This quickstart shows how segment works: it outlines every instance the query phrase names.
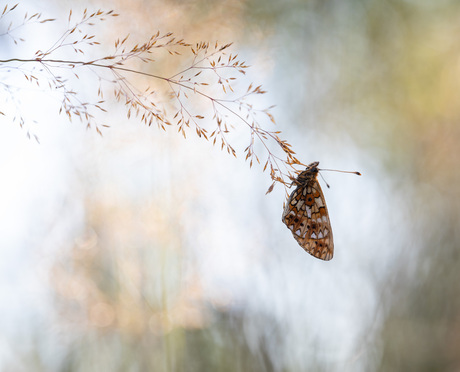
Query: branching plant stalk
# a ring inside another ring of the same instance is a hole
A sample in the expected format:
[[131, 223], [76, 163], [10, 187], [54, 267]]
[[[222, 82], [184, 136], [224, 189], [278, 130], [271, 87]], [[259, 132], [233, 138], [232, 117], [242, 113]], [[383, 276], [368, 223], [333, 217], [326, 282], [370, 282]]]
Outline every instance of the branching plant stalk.
[[[165, 125], [176, 125], [185, 138], [185, 129], [192, 124], [198, 136], [210, 140], [215, 144], [220, 139], [222, 149], [226, 148], [228, 153], [237, 157], [237, 152], [232, 145], [228, 135], [237, 130], [233, 125], [241, 121], [249, 129], [250, 143], [244, 151], [251, 167], [254, 159], [260, 164], [259, 156], [254, 147], [256, 143], [261, 143], [267, 159], [262, 170], [269, 168], [273, 183], [268, 192], [272, 190], [277, 181], [287, 187], [298, 172], [295, 166], [304, 165], [296, 157], [289, 143], [279, 137], [281, 131], [272, 131], [265, 129], [259, 124], [258, 113], [269, 119], [269, 123], [276, 124], [270, 109], [256, 110], [249, 101], [252, 95], [266, 93], [261, 87], [250, 84], [245, 93], [237, 94], [232, 87], [232, 82], [237, 79], [231, 72], [244, 74], [249, 66], [237, 59], [238, 55], [226, 54], [231, 44], [210, 46], [206, 41], [192, 45], [175, 39], [171, 33], [162, 35], [158, 32], [143, 44], [137, 44], [131, 48], [127, 47], [128, 36], [122, 40], [115, 40], [115, 52], [103, 57], [86, 61], [79, 59], [51, 58], [55, 53], [69, 48], [75, 54], [85, 54], [82, 47], [93, 47], [99, 45], [94, 35], [84, 34], [81, 28], [94, 26], [94, 20], [101, 21], [108, 16], [119, 16], [112, 11], [106, 12], [99, 10], [90, 14], [85, 10], [81, 20], [71, 27], [72, 11], [70, 11], [68, 29], [44, 52], [38, 50], [33, 58], [11, 58], [0, 60], [0, 66], [20, 64], [17, 69], [21, 71], [29, 82], [34, 82], [38, 85], [41, 77], [37, 77], [33, 70], [26, 70], [24, 66], [33, 63], [40, 64], [46, 72], [49, 86], [62, 94], [63, 99], [60, 111], [64, 111], [71, 121], [74, 116], [86, 122], [88, 127], [94, 125], [98, 134], [102, 133], [91, 112], [94, 109], [104, 111], [103, 88], [99, 87], [98, 94], [101, 98], [98, 102], [88, 103], [82, 102], [78, 97], [79, 93], [67, 88], [67, 80], [57, 75], [53, 70], [66, 68], [71, 70], [81, 67], [87, 67], [94, 72], [93, 68], [110, 71], [115, 80], [108, 82], [115, 84], [114, 97], [119, 101], [123, 101], [128, 108], [127, 116], [134, 114], [149, 126], [155, 121], [160, 128], [165, 129]], [[191, 64], [168, 77], [126, 66], [130, 61], [139, 61], [146, 64], [155, 63], [150, 56], [154, 51], [166, 50], [172, 57], [183, 54], [178, 50], [188, 49], [194, 55]], [[133, 74], [165, 82], [173, 98], [170, 103], [178, 105], [175, 115], [171, 118], [164, 107], [157, 104], [155, 99], [157, 91], [150, 88], [141, 92], [124, 74]], [[216, 127], [211, 134], [199, 121], [206, 118], [206, 114], [196, 113], [194, 105], [186, 103], [190, 100], [189, 95], [210, 102]], [[41, 14], [36, 14], [28, 18], [27, 13], [22, 24], [14, 28], [10, 28], [2, 34], [13, 38], [13, 31], [29, 22], [40, 23], [54, 21], [54, 19], [41, 20]], [[215, 96], [215, 87], [220, 87], [225, 95], [230, 93], [237, 97], [232, 99]], [[6, 6], [0, 19], [17, 7]], [[10, 90], [0, 79], [0, 89]], [[212, 83], [212, 76], [217, 79], [217, 83]], [[237, 111], [232, 105], [238, 105]], [[102, 77], [96, 72], [101, 82]], [[208, 72], [215, 75], [207, 76]]]

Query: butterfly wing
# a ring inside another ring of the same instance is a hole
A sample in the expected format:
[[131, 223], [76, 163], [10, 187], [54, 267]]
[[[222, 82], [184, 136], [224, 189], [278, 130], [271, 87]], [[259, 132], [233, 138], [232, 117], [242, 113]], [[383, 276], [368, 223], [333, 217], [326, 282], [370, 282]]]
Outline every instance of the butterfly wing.
[[324, 196], [315, 174], [307, 178], [305, 183], [300, 184], [293, 192], [290, 196], [284, 210], [282, 220], [291, 231], [294, 237], [300, 245], [309, 253], [315, 257], [324, 260], [332, 260], [334, 249], [332, 231], [328, 213]]

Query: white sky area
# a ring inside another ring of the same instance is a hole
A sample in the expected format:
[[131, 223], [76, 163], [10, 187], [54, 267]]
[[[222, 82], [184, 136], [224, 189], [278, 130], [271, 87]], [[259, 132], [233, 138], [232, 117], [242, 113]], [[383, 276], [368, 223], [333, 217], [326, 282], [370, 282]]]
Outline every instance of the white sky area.
[[[353, 364], [365, 347], [365, 336], [377, 330], [381, 294], [377, 290], [397, 257], [392, 240], [400, 238], [388, 232], [400, 222], [389, 218], [393, 206], [384, 200], [392, 186], [378, 178], [378, 166], [346, 140], [329, 139], [328, 134], [299, 129], [282, 119], [287, 106], [274, 80], [267, 84], [266, 106], [277, 103], [276, 113], [278, 128], [304, 162], [320, 161], [320, 167], [362, 171], [363, 177], [330, 172], [323, 173], [331, 189], [321, 181], [331, 218], [335, 243], [335, 258], [329, 262], [322, 262], [304, 252], [281, 221], [284, 191], [279, 185], [271, 195], [264, 195], [271, 182], [269, 174], [256, 167], [250, 170], [242, 155], [236, 159], [190, 133], [186, 141], [172, 128], [163, 133], [154, 126], [147, 128], [135, 120], [124, 120], [121, 108], [114, 108], [103, 120], [114, 124], [102, 138], [79, 122], [68, 123], [64, 115], [58, 116], [59, 104], [49, 94], [22, 92], [18, 96], [27, 115], [38, 122], [32, 125], [41, 142], [27, 139], [25, 131], [18, 124], [0, 117], [0, 310], [0, 351], [0, 364], [14, 354], [11, 345], [21, 338], [24, 328], [36, 322], [53, 321], [46, 271], [57, 252], [68, 247], [83, 222], [84, 186], [96, 191], [116, 189], [134, 200], [152, 201], [150, 192], [170, 184], [185, 190], [178, 206], [171, 195], [166, 195], [163, 204], [170, 208], [183, 208], [183, 227], [188, 239], [184, 244], [198, 257], [200, 273], [210, 297], [226, 294], [233, 299], [232, 306], [272, 315], [277, 321], [286, 325], [286, 358], [299, 365], [314, 355], [338, 366], [350, 362], [349, 369], [355, 371], [360, 364]], [[322, 349], [304, 350], [306, 334]], [[78, 183], [83, 177], [88, 183]]]

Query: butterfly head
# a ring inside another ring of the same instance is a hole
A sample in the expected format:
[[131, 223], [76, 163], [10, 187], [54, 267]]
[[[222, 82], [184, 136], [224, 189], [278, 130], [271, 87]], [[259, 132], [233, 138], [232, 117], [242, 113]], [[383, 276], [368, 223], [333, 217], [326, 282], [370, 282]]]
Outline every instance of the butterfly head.
[[317, 168], [319, 164], [319, 163], [320, 162], [316, 161], [311, 163], [307, 166], [306, 170], [315, 171], [319, 170]]
[[303, 185], [312, 180], [316, 179], [317, 175], [319, 171], [317, 167], [320, 163], [316, 161], [317, 162], [313, 162], [307, 166], [305, 170], [298, 175], [297, 178], [294, 182], [294, 184], [301, 185]]

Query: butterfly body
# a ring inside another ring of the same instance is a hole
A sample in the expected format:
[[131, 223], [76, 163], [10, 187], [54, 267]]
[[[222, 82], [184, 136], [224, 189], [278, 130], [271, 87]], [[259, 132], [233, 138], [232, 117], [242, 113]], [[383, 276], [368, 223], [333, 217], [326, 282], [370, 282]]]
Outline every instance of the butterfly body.
[[333, 237], [326, 202], [319, 183], [317, 179], [319, 162], [313, 162], [300, 174], [293, 183], [298, 187], [290, 195], [283, 212], [282, 221], [291, 231], [294, 237], [302, 248], [315, 257], [326, 261], [332, 259], [334, 251]]

